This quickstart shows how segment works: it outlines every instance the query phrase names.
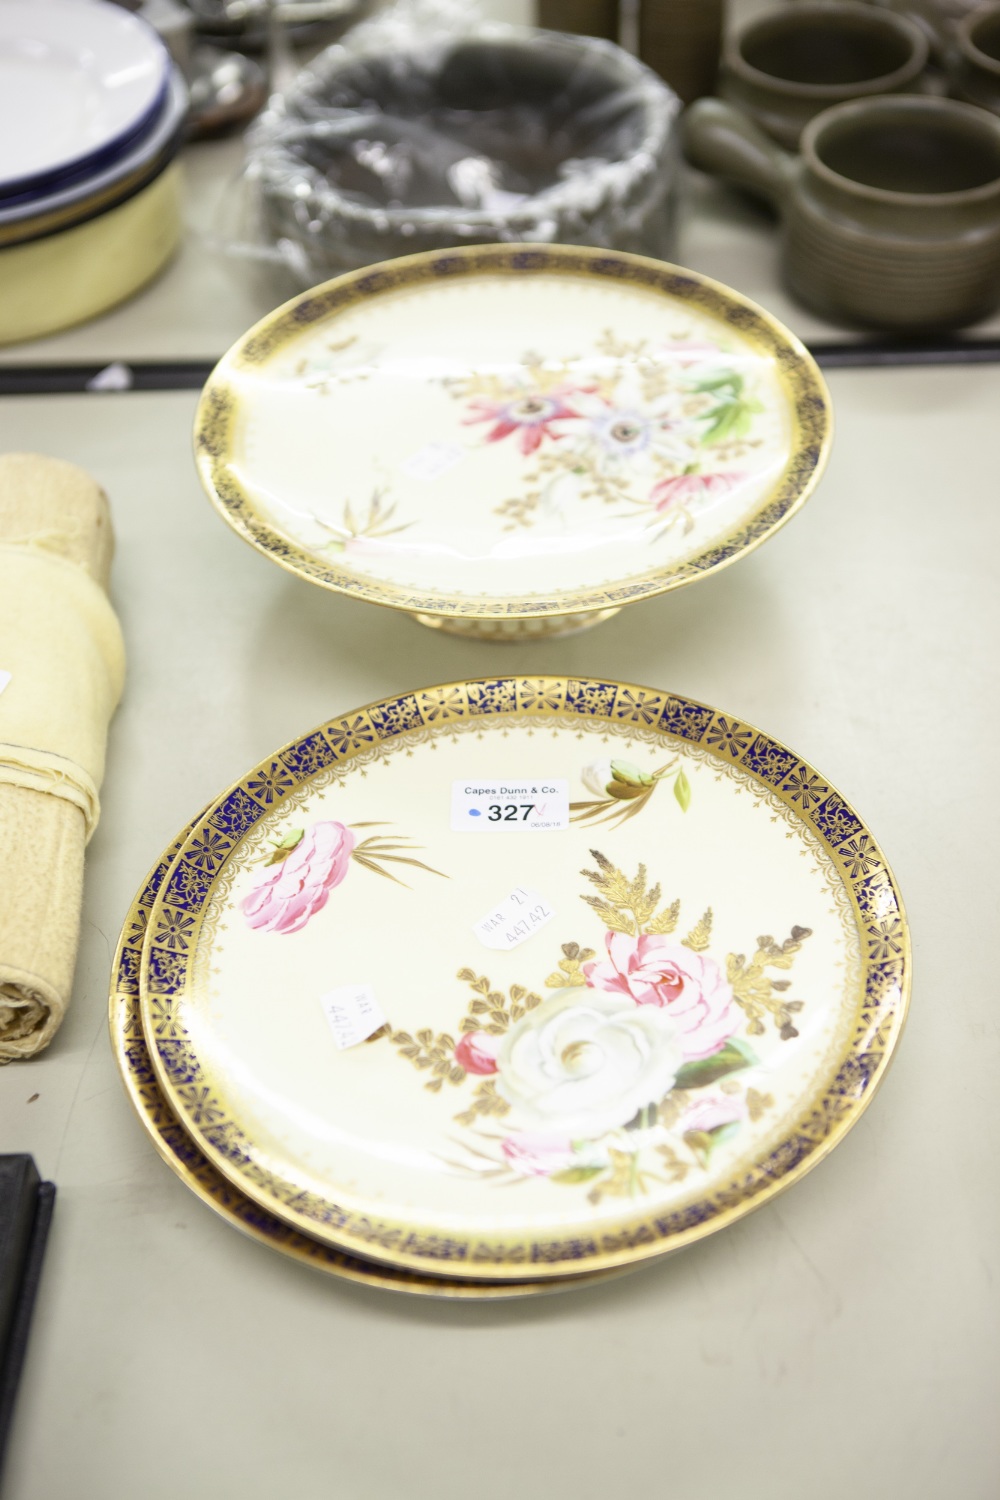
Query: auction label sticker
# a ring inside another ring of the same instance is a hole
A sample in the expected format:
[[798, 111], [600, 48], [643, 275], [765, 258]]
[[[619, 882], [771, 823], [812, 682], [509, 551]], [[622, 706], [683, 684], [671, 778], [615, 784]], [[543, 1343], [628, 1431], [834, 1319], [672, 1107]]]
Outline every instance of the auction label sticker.
[[537, 780], [483, 781], [452, 781], [451, 825], [452, 831], [469, 832], [556, 831], [569, 828], [569, 784], [567, 779], [542, 779]]
[[329, 1023], [338, 1049], [345, 1050], [364, 1041], [386, 1024], [386, 1019], [375, 997], [371, 985], [363, 984], [341, 986], [323, 995], [320, 1002]]
[[473, 926], [474, 933], [486, 947], [501, 951], [507, 951], [521, 944], [555, 917], [555, 912], [537, 892], [518, 886], [489, 913]]

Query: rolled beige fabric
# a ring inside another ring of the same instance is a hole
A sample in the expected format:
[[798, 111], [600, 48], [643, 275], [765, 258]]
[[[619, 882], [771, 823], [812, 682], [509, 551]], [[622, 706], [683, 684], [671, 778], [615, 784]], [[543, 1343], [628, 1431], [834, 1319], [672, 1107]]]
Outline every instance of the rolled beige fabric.
[[120, 697], [124, 679], [124, 650], [120, 628], [106, 593], [114, 544], [107, 498], [91, 477], [69, 463], [30, 454], [0, 455], [0, 927], [0, 1063], [29, 1057], [47, 1046], [61, 1023], [71, 993], [78, 941], [85, 844], [96, 826], [108, 723]]

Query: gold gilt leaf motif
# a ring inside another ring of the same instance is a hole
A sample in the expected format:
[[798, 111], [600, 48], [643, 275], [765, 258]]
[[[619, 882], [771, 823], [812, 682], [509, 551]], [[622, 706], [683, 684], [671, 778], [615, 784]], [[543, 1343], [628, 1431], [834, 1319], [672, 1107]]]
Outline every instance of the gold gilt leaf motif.
[[768, 1109], [774, 1107], [774, 1097], [769, 1094], [763, 1094], [752, 1088], [748, 1088], [745, 1096], [750, 1120], [755, 1122], [761, 1118]]
[[741, 954], [729, 954], [726, 963], [726, 973], [735, 998], [748, 1017], [748, 1034], [761, 1036], [765, 1031], [764, 1016], [769, 1014], [783, 1041], [799, 1035], [792, 1017], [804, 1007], [801, 1000], [786, 1000], [783, 993], [790, 988], [790, 981], [770, 977], [768, 969], [789, 970], [803, 943], [811, 934], [811, 929], [793, 925], [790, 936], [779, 946], [769, 934], [757, 938], [757, 949], [749, 961]]
[[687, 1175], [691, 1168], [689, 1163], [678, 1157], [673, 1147], [666, 1143], [658, 1145], [655, 1149], [661, 1157], [667, 1181], [672, 1184], [682, 1181]]
[[680, 900], [675, 898], [675, 901], [665, 908], [646, 925], [646, 932], [652, 935], [669, 935], [675, 930], [680, 913]]
[[594, 1183], [587, 1195], [589, 1201], [596, 1206], [605, 1197], [633, 1197], [648, 1192], [649, 1181], [664, 1181], [658, 1175], [647, 1170], [641, 1170], [639, 1164], [639, 1151], [626, 1152], [610, 1147], [608, 1151], [610, 1166], [606, 1174]]
[[576, 943], [562, 944], [562, 957], [558, 962], [558, 968], [545, 979], [545, 987], [556, 988], [581, 987], [586, 985], [586, 977], [583, 971], [583, 965], [596, 957], [595, 950], [588, 948], [582, 948]]
[[439, 1092], [446, 1081], [452, 1084], [462, 1083], [467, 1073], [454, 1059], [455, 1041], [448, 1033], [435, 1034], [429, 1029], [423, 1029], [414, 1035], [402, 1030], [396, 1031], [389, 1030], [389, 1039], [399, 1050], [400, 1055], [412, 1062], [418, 1070], [432, 1072], [424, 1086], [429, 1092]]
[[456, 976], [473, 990], [473, 997], [459, 1026], [461, 1033], [485, 1031], [493, 1035], [501, 1035], [514, 1023], [541, 1003], [541, 997], [516, 984], [510, 986], [507, 998], [501, 992], [492, 990], [487, 976], [478, 976], [469, 968], [462, 968]]
[[509, 1112], [509, 1104], [497, 1094], [493, 1079], [485, 1079], [476, 1089], [470, 1108], [455, 1115], [454, 1118], [456, 1122], [469, 1126], [473, 1125], [479, 1117], [502, 1116]]
[[710, 939], [713, 917], [712, 909], [708, 908], [696, 924], [682, 941], [683, 945], [695, 952], [703, 952], [708, 948]]
[[657, 913], [662, 891], [658, 883], [647, 889], [646, 867], [640, 863], [635, 879], [631, 880], [597, 849], [590, 852], [598, 867], [598, 871], [580, 871], [596, 888], [600, 895], [584, 894], [581, 899], [597, 913], [609, 930], [634, 936], [651, 933], [662, 934], [671, 932], [679, 918], [680, 902], [676, 900]]

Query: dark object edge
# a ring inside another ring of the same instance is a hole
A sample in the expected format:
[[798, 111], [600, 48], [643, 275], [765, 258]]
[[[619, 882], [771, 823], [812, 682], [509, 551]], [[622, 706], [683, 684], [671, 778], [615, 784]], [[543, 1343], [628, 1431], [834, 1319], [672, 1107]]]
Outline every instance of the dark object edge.
[[3, 1365], [0, 1369], [0, 1478], [2, 1478], [3, 1466], [19, 1382], [25, 1359], [33, 1310], [41, 1277], [45, 1249], [53, 1213], [56, 1194], [55, 1183], [42, 1181], [37, 1188], [34, 1220], [23, 1264], [20, 1287], [11, 1321]]

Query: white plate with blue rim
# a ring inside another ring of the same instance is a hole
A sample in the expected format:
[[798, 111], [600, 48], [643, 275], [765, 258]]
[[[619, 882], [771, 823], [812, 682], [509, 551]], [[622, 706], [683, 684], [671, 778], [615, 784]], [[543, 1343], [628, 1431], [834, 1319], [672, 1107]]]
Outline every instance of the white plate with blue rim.
[[68, 228], [115, 206], [138, 191], [170, 163], [183, 141], [188, 113], [188, 90], [182, 74], [175, 66], [169, 72], [167, 93], [158, 116], [148, 132], [112, 162], [88, 176], [33, 193], [17, 195], [10, 199], [0, 197], [0, 246], [15, 244]]
[[145, 134], [158, 118], [167, 94], [170, 68], [168, 52], [154, 30], [139, 18], [105, 0], [5, 0], [0, 9], [0, 198], [30, 195], [105, 168]]

